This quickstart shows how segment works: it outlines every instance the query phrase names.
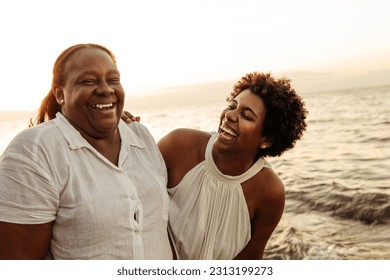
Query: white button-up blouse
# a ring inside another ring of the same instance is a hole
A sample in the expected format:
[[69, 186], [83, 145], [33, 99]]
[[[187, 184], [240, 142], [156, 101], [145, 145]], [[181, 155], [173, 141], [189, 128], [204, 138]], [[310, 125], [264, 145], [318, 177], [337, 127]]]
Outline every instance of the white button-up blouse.
[[38, 224], [54, 221], [50, 252], [54, 259], [171, 259], [172, 255], [167, 234], [167, 226], [169, 199], [166, 191], [167, 175], [163, 159], [153, 138], [145, 127], [137, 121], [127, 125], [122, 121], [118, 124], [121, 137], [121, 147], [118, 166], [114, 165], [93, 148], [67, 120], [64, 116], [58, 113], [55, 119], [23, 131], [12, 140], [0, 159], [0, 221], [22, 224]]

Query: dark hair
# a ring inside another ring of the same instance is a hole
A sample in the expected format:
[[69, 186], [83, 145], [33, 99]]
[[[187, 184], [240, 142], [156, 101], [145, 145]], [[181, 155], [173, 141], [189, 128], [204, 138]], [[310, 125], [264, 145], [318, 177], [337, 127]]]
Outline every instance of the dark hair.
[[252, 93], [257, 95], [263, 100], [266, 110], [262, 134], [265, 137], [273, 144], [269, 147], [264, 149], [260, 149], [255, 159], [266, 156], [279, 156], [285, 151], [293, 148], [297, 140], [301, 138], [307, 126], [306, 119], [308, 112], [305, 107], [305, 104], [300, 96], [298, 96], [290, 84], [291, 80], [284, 78], [276, 79], [269, 73], [252, 72], [242, 77], [233, 87], [233, 91], [230, 97], [235, 97], [248, 88]]
[[102, 50], [109, 54], [112, 60], [116, 63], [116, 58], [110, 50], [105, 47], [101, 45], [88, 43], [89, 44], [80, 44], [74, 45], [68, 48], [62, 52], [56, 60], [54, 64], [53, 70], [53, 74], [51, 87], [49, 92], [42, 101], [40, 106], [38, 110], [38, 114], [34, 122], [30, 119], [30, 126], [37, 125], [45, 121], [55, 118], [56, 113], [61, 110], [61, 106], [57, 102], [54, 93], [55, 88], [59, 86], [64, 86], [66, 78], [65, 68], [66, 64], [71, 56], [79, 50], [85, 48], [97, 48]]

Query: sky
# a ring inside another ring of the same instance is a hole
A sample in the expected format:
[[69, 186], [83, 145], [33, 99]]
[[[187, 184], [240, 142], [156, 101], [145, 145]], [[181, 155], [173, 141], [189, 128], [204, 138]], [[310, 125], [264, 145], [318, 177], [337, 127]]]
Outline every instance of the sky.
[[141, 0], [70, 0], [64, 1], [24, 0], [0, 1], [0, 72], [1, 94], [0, 111], [35, 110], [50, 88], [52, 67], [57, 56], [65, 49], [73, 44], [90, 42], [104, 45], [111, 49], [117, 58], [122, 81], [127, 97], [153, 93], [156, 89], [181, 85], [236, 80], [248, 72], [259, 71], [280, 74], [290, 73], [299, 83], [301, 79], [309, 79], [314, 88], [330, 86], [331, 81], [323, 78], [332, 75], [353, 83], [348, 77], [367, 77], [358, 80], [368, 82], [370, 76], [377, 83], [390, 82], [390, 2], [386, 0], [272, 0]]

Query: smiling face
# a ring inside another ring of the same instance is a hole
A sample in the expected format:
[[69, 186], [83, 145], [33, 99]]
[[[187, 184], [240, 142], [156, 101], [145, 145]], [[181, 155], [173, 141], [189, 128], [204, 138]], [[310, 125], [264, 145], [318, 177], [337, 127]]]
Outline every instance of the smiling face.
[[124, 105], [124, 91], [120, 82], [120, 75], [114, 62], [107, 52], [97, 48], [84, 48], [77, 51], [70, 57], [65, 66], [65, 82], [63, 87], [56, 87], [55, 92], [57, 100], [63, 100], [61, 111], [64, 116], [83, 134], [96, 138], [101, 138], [106, 136], [116, 130]]
[[266, 112], [266, 109], [262, 100], [259, 96], [252, 94], [248, 88], [234, 98], [229, 100], [228, 106], [221, 114], [220, 126], [218, 132], [218, 136], [213, 147], [220, 151], [228, 151], [254, 158], [258, 150], [259, 149], [269, 147], [270, 145], [261, 133]]

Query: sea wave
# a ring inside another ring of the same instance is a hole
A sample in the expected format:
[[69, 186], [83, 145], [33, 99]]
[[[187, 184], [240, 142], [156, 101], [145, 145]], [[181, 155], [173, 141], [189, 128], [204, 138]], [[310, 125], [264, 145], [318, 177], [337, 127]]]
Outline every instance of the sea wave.
[[350, 220], [356, 220], [366, 224], [374, 225], [375, 224], [390, 224], [390, 196], [385, 193], [352, 192], [351, 187], [347, 190], [343, 191], [320, 192], [296, 191], [287, 191], [286, 196], [288, 201], [291, 205], [287, 209], [296, 213], [304, 213], [308, 211], [315, 211], [328, 214], [334, 217]]

